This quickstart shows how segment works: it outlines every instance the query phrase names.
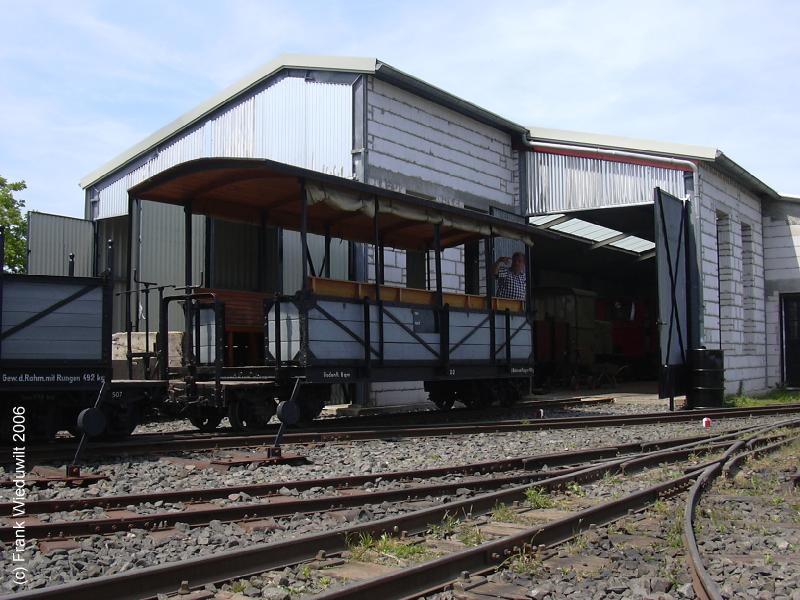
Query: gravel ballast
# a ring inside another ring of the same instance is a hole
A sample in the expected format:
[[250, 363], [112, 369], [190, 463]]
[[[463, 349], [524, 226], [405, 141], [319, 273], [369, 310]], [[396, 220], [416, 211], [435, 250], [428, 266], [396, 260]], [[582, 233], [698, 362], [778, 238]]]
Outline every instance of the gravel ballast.
[[[310, 464], [294, 466], [288, 465], [250, 466], [221, 472], [153, 459], [133, 459], [93, 466], [111, 477], [83, 489], [59, 487], [30, 491], [29, 499], [94, 497], [179, 489], [215, 487], [402, 470], [411, 470], [625, 443], [701, 435], [703, 431], [699, 414], [696, 422], [571, 430], [552, 430], [376, 441], [366, 441], [286, 448], [308, 457]], [[214, 522], [204, 527], [179, 526], [162, 536], [139, 530], [106, 536], [94, 536], [80, 540], [77, 546], [53, 550], [45, 554], [33, 543], [28, 551], [27, 565], [32, 575], [28, 589], [186, 559], [359, 522], [363, 522], [425, 507], [423, 503], [386, 503], [330, 514], [277, 518], [259, 530], [247, 530], [239, 525]], [[712, 426], [712, 434], [784, 420], [781, 416], [718, 420]], [[52, 515], [53, 520], [64, 518], [95, 518], [103, 512], [81, 511], [75, 515], [66, 514]], [[137, 512], [179, 510], [181, 505], [133, 507]], [[5, 544], [2, 567], [10, 572], [10, 546]], [[427, 504], [447, 502], [447, 498], [430, 498]], [[252, 499], [239, 497], [222, 502], [246, 502]], [[18, 591], [8, 581], [4, 591]], [[330, 492], [321, 489], [307, 492], [313, 495]]]

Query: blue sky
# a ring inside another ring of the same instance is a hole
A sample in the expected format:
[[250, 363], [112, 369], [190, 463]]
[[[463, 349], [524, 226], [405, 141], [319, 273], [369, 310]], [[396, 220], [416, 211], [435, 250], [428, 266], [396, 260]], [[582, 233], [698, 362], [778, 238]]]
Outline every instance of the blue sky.
[[715, 146], [780, 192], [800, 193], [800, 114], [796, 105], [800, 94], [800, 2], [671, 2], [579, 1], [571, 2], [397, 2], [139, 1], [133, 2], [0, 0], [4, 24], [0, 44], [0, 176], [28, 182], [29, 189], [20, 194], [30, 209], [82, 216], [83, 198], [78, 179], [256, 67], [285, 52], [373, 56], [521, 124]]

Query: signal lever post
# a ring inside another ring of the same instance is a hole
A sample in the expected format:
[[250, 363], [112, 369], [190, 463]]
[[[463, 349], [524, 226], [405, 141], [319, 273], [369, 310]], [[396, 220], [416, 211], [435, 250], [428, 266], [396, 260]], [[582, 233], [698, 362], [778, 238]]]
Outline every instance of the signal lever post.
[[78, 425], [82, 433], [80, 441], [75, 453], [72, 463], [66, 466], [66, 477], [80, 477], [80, 467], [78, 463], [81, 454], [88, 440], [89, 435], [99, 435], [105, 428], [105, 417], [99, 408], [105, 396], [105, 390], [108, 382], [105, 379], [102, 384], [94, 407], [85, 409], [78, 415]]
[[294, 385], [289, 400], [280, 402], [277, 409], [277, 414], [281, 423], [273, 445], [269, 450], [269, 454], [274, 457], [281, 457], [281, 452], [280, 445], [286, 429], [288, 425], [293, 425], [297, 423], [299, 419], [299, 409], [296, 401], [303, 377], [296, 377]]

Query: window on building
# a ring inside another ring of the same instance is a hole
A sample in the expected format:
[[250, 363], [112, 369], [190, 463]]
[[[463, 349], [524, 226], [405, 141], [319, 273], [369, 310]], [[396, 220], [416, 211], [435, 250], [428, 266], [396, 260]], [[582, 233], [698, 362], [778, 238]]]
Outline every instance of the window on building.
[[754, 321], [756, 317], [755, 269], [754, 262], [755, 258], [754, 249], [753, 228], [749, 225], [742, 222], [741, 229], [742, 261], [742, 298], [744, 334], [744, 344], [749, 345], [755, 344], [755, 325]]
[[733, 250], [731, 224], [730, 215], [718, 211], [716, 215], [717, 268], [718, 298], [719, 339], [720, 348], [729, 350], [733, 340], [734, 322], [733, 318], [734, 294], [733, 259]]

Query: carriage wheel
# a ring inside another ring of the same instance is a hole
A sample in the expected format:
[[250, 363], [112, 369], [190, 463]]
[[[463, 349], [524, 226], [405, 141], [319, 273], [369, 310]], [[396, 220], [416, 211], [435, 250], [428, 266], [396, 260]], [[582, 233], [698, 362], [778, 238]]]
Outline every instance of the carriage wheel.
[[300, 422], [307, 422], [312, 421], [321, 414], [325, 406], [326, 402], [331, 397], [331, 386], [310, 384], [300, 388], [300, 395], [297, 400], [299, 411], [299, 418]]
[[506, 406], [505, 402], [506, 394], [505, 387], [501, 381], [494, 380], [492, 381], [485, 382], [482, 387], [482, 395], [484, 399], [484, 406], [488, 407], [497, 404], [504, 406]]
[[211, 432], [217, 429], [223, 417], [223, 415], [217, 412], [213, 413], [205, 411], [200, 415], [189, 416], [189, 420], [192, 425], [201, 431], [206, 432]]
[[122, 405], [115, 405], [105, 412], [107, 422], [105, 431], [101, 437], [116, 439], [127, 437], [131, 435], [140, 422], [141, 414], [141, 409], [137, 403], [132, 402]]
[[461, 388], [459, 394], [459, 401], [467, 407], [471, 409], [478, 409], [485, 408], [491, 404], [490, 398], [483, 386], [475, 385], [470, 384]]
[[274, 403], [271, 399], [261, 402], [256, 405], [253, 401], [240, 397], [231, 401], [228, 406], [228, 418], [233, 429], [240, 431], [250, 431], [264, 429], [275, 412], [276, 407]]
[[501, 388], [500, 404], [504, 407], [511, 407], [519, 400], [521, 395], [518, 387], [511, 381], [505, 381]]
[[436, 386], [429, 390], [429, 399], [436, 405], [439, 410], [446, 411], [452, 409], [456, 399], [455, 394], [445, 386]]

